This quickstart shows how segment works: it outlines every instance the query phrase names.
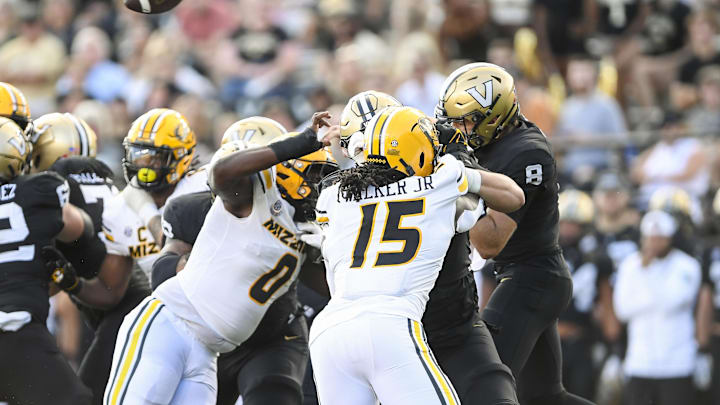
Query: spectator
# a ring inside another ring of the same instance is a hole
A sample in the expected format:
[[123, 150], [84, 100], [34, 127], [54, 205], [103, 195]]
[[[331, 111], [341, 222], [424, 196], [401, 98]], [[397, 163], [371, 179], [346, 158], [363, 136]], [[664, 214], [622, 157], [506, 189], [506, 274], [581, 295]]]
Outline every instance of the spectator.
[[593, 199], [596, 210], [594, 225], [599, 241], [613, 261], [616, 268], [628, 256], [638, 250], [638, 242], [639, 238], [638, 227], [640, 220], [639, 212], [629, 206], [631, 189], [629, 185], [617, 174], [612, 172], [605, 172], [598, 176], [593, 193]]
[[486, 45], [489, 41], [490, 36], [487, 28], [490, 26], [488, 5], [488, 1], [470, 0], [447, 0], [444, 2], [445, 8], [445, 19], [440, 28], [439, 37], [441, 48], [446, 54], [446, 59], [457, 59], [486, 60]]
[[684, 25], [687, 17], [691, 13], [690, 6], [681, 0], [672, 0], [659, 2], [649, 2], [650, 11], [646, 19], [641, 35], [631, 39], [629, 44], [616, 54], [620, 65], [630, 64], [626, 83], [633, 91], [627, 95], [635, 102], [645, 107], [654, 107], [657, 103], [656, 95], [664, 95], [669, 83], [673, 81], [678, 67], [687, 57], [687, 53], [683, 48], [686, 41], [686, 29]]
[[75, 35], [72, 46], [71, 62], [67, 74], [58, 81], [58, 88], [61, 93], [65, 94], [70, 92], [74, 89], [81, 89], [91, 97], [104, 102], [108, 102], [122, 95], [130, 76], [124, 67], [110, 60], [112, 49], [112, 43], [106, 33], [97, 27], [90, 26], [82, 29]]
[[396, 61], [396, 78], [407, 79], [400, 83], [395, 92], [395, 96], [405, 105], [417, 108], [431, 116], [437, 103], [437, 97], [445, 80], [445, 76], [440, 73], [442, 58], [433, 39], [429, 34], [417, 32], [409, 35], [399, 46], [399, 51]]
[[73, 27], [73, 19], [75, 16], [75, 6], [73, 0], [45, 0], [43, 3], [43, 20], [49, 31], [63, 41], [67, 49], [70, 48], [74, 32]]
[[678, 226], [671, 215], [661, 211], [651, 211], [643, 217], [641, 224], [641, 251], [625, 259], [619, 267], [613, 300], [616, 313], [619, 319], [628, 323], [628, 346], [624, 367], [625, 373], [630, 379], [628, 386], [629, 405], [674, 405], [688, 402], [693, 396], [692, 376], [694, 371], [697, 346], [695, 338], [695, 325], [693, 311], [700, 285], [701, 273], [699, 261], [672, 246], [672, 238]]
[[697, 106], [688, 113], [686, 121], [689, 130], [692, 134], [703, 137], [717, 137], [720, 133], [720, 67], [716, 65], [703, 67], [698, 74], [698, 97], [699, 101]]
[[720, 64], [720, 53], [715, 41], [718, 30], [716, 13], [709, 9], [697, 11], [690, 16], [687, 21], [687, 26], [689, 37], [689, 49], [692, 55], [680, 67], [675, 81], [671, 86], [671, 103], [678, 110], [685, 110], [694, 104], [698, 98], [695, 87], [699, 71], [706, 66]]
[[694, 199], [699, 199], [707, 192], [709, 181], [709, 169], [703, 143], [696, 137], [686, 136], [687, 129], [679, 114], [668, 114], [660, 133], [661, 140], [637, 157], [633, 164], [631, 175], [634, 181], [640, 185], [640, 204], [644, 206], [654, 191], [668, 186], [682, 188]]
[[568, 142], [577, 145], [568, 149], [563, 162], [563, 171], [567, 174], [572, 174], [577, 170], [588, 166], [594, 170], [605, 169], [613, 159], [613, 150], [606, 147], [613, 142], [620, 143], [627, 139], [627, 129], [618, 103], [607, 95], [597, 90], [598, 74], [597, 63], [588, 57], [575, 57], [568, 63], [567, 74], [567, 81], [571, 94], [561, 109], [554, 136], [563, 143]]
[[533, 15], [533, 25], [538, 37], [539, 54], [549, 73], [559, 72], [564, 74], [569, 55], [586, 53], [585, 41], [594, 31], [597, 24], [597, 7], [596, 0], [534, 0]]
[[54, 111], [56, 107], [55, 98], [55, 82], [62, 73], [66, 65], [66, 53], [64, 45], [58, 38], [47, 31], [36, 8], [28, 5], [25, 12], [21, 17], [20, 34], [17, 38], [10, 40], [0, 47], [0, 81], [10, 82], [18, 87], [29, 100], [30, 108], [34, 116], [39, 116]]

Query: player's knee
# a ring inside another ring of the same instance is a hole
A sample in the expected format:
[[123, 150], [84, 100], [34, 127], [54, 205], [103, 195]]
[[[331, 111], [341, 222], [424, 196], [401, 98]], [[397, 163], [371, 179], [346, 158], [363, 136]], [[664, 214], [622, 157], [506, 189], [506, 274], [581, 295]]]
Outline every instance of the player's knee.
[[[459, 392], [462, 402], [486, 405], [518, 405], [516, 390], [515, 381], [509, 368], [503, 364], [499, 363], [491, 363], [475, 369], [467, 376], [470, 380], [463, 386], [470, 387], [464, 392]], [[456, 390], [460, 387], [456, 385]]]
[[278, 404], [299, 405], [303, 402], [302, 387], [294, 381], [281, 377], [275, 377], [271, 376], [263, 379], [261, 383], [253, 387], [243, 394], [243, 405]]

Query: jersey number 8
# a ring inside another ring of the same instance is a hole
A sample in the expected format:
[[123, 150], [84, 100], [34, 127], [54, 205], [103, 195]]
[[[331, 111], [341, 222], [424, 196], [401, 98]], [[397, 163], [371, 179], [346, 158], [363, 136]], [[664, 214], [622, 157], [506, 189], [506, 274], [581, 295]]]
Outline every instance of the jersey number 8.
[[[400, 265], [413, 261], [418, 252], [422, 237], [420, 230], [416, 228], [400, 228], [402, 218], [408, 216], [425, 215], [425, 199], [420, 199], [401, 201], [390, 201], [386, 202], [388, 212], [382, 234], [381, 242], [403, 242], [402, 250], [391, 252], [379, 252], [373, 267]], [[350, 268], [361, 268], [364, 264], [367, 251], [373, 231], [378, 202], [361, 206], [362, 214], [362, 222], [353, 252], [353, 260]]]

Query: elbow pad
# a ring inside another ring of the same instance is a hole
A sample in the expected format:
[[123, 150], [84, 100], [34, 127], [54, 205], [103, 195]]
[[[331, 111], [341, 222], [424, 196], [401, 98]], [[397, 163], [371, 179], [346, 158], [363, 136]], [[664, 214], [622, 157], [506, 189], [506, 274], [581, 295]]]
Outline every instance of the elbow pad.
[[177, 266], [181, 258], [181, 256], [173, 252], [167, 252], [158, 258], [154, 263], [152, 268], [151, 285], [153, 291], [161, 284], [167, 280], [175, 276], [177, 272]]

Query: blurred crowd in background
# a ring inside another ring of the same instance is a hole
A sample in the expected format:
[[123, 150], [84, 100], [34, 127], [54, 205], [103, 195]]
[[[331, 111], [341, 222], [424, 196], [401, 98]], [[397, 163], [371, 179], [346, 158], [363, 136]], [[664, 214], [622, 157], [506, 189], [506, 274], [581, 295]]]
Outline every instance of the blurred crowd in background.
[[[198, 138], [199, 163], [208, 162], [228, 125], [252, 114], [270, 117], [290, 129], [302, 126], [314, 112], [329, 109], [337, 117], [350, 96], [369, 88], [389, 93], [432, 116], [444, 78], [455, 68], [471, 61], [488, 61], [506, 68], [515, 78], [522, 113], [541, 128], [553, 143], [561, 174], [561, 188], [584, 191], [582, 212], [564, 216], [563, 247], [578, 256], [567, 259], [574, 271], [588, 261], [598, 268], [590, 275], [576, 271], [574, 310], [587, 316], [561, 319], [569, 390], [604, 403], [617, 403], [628, 378], [621, 363], [627, 349], [623, 323], [633, 320], [615, 313], [622, 298], [613, 292], [619, 266], [628, 254], [644, 247], [639, 227], [641, 215], [650, 205], [670, 211], [679, 225], [671, 243], [695, 257], [703, 275], [701, 283], [682, 304], [693, 312], [692, 331], [686, 338], [696, 359], [691, 377], [700, 389], [698, 397], [685, 403], [720, 403], [720, 373], [704, 372], [720, 362], [720, 311], [720, 254], [713, 249], [720, 234], [720, 198], [714, 198], [720, 183], [720, 0], [185, 0], [172, 12], [151, 17], [127, 10], [120, 0], [0, 0], [0, 80], [16, 85], [28, 97], [33, 117], [56, 111], [71, 112], [87, 121], [98, 135], [99, 157], [114, 169], [121, 183], [122, 141], [133, 119], [154, 107], [170, 107], [185, 115]], [[60, 305], [55, 321], [62, 349], [71, 360], [81, 359], [84, 341], [77, 315]], [[610, 261], [597, 261], [596, 251]]]

